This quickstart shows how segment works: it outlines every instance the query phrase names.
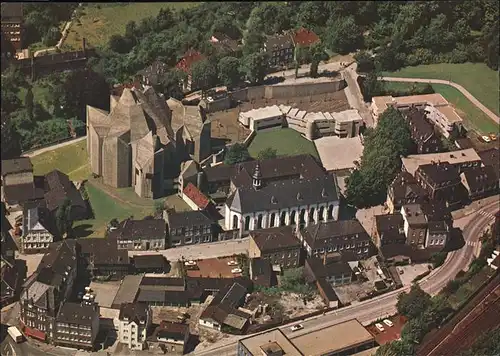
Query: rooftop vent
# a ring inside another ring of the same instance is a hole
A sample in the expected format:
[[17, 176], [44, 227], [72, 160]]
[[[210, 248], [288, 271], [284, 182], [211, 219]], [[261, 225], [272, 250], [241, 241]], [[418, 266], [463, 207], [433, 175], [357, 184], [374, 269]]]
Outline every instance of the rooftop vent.
[[277, 200], [274, 195], [273, 197], [272, 195], [271, 199], [271, 203], [273, 204], [277, 204]]

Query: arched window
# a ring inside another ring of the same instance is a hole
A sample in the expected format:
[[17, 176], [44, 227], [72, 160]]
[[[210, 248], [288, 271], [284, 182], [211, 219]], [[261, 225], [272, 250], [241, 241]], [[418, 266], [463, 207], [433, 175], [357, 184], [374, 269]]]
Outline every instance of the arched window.
[[291, 213], [290, 218], [290, 225], [294, 226], [296, 223], [296, 212], [294, 209]]
[[248, 231], [250, 227], [250, 216], [246, 216], [245, 218], [245, 222], [244, 229], [246, 231]]
[[309, 212], [309, 221], [311, 222], [315, 222], [314, 218], [315, 208], [311, 208]]
[[319, 221], [323, 221], [324, 219], [324, 215], [325, 207], [323, 206], [321, 207], [320, 207], [318, 215], [318, 219]]
[[238, 229], [239, 226], [238, 221], [239, 220], [237, 215], [233, 215], [233, 219], [232, 228], [234, 229]]
[[328, 211], [328, 218], [329, 220], [333, 219], [333, 209], [334, 207], [332, 203], [330, 206], [329, 204]]
[[276, 214], [274, 213], [272, 213], [270, 217], [270, 222], [269, 227], [272, 228], [270, 227], [275, 227]]
[[283, 211], [280, 216], [280, 226], [285, 226], [286, 222], [286, 213], [287, 212]]
[[301, 209], [300, 213], [300, 217], [299, 222], [300, 224], [304, 224], [305, 222], [305, 209]]
[[257, 229], [261, 229], [263, 228], [262, 224], [263, 220], [263, 215], [261, 214], [258, 215], [257, 225]]

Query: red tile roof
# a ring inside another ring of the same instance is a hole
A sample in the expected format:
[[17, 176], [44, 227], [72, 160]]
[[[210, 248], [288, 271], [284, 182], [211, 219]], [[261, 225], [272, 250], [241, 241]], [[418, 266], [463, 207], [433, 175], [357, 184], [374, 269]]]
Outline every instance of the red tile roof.
[[189, 50], [179, 62], [177, 63], [176, 68], [177, 68], [185, 72], [190, 72], [191, 66], [195, 63], [205, 58], [202, 54], [198, 52], [193, 50]]
[[195, 203], [200, 209], [204, 209], [208, 206], [210, 202], [208, 198], [194, 185], [192, 183], [188, 183], [188, 185], [184, 188], [183, 193]]
[[300, 29], [296, 31], [292, 37], [295, 45], [309, 46], [313, 44], [318, 42], [320, 40], [318, 36], [313, 32], [309, 30], [302, 28], [300, 28]]

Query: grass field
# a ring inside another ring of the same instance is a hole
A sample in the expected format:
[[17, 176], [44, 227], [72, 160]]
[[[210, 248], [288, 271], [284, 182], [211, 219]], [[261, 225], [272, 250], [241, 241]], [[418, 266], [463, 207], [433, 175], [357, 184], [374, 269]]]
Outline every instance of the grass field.
[[282, 129], [278, 129], [257, 133], [250, 145], [248, 150], [251, 156], [255, 158], [258, 156], [259, 152], [268, 147], [276, 148], [278, 156], [290, 156], [302, 154], [310, 154], [315, 157], [320, 158], [313, 142], [309, 141], [302, 137], [300, 133], [290, 128], [284, 128]]
[[72, 50], [81, 48], [83, 37], [90, 46], [97, 47], [105, 46], [111, 36], [117, 34], [124, 34], [126, 25], [129, 21], [134, 21], [138, 23], [144, 18], [157, 15], [161, 8], [171, 7], [175, 9], [180, 9], [190, 7], [198, 4], [194, 2], [174, 2], [168, 3], [164, 2], [154, 3], [130, 3], [108, 4], [95, 4], [89, 3], [83, 6], [83, 14], [78, 20], [73, 23], [67, 38], [64, 43], [64, 49]]
[[[51, 112], [50, 104], [51, 100], [50, 95], [50, 90], [48, 84], [47, 85], [43, 78], [38, 80], [31, 83], [33, 96], [35, 102], [40, 104], [47, 112]], [[17, 95], [21, 101], [23, 105], [25, 105], [25, 101], [27, 90], [28, 89], [21, 87]]]
[[412, 67], [406, 67], [394, 72], [382, 72], [383, 76], [434, 79], [450, 80], [461, 85], [486, 106], [499, 116], [500, 111], [499, 106], [499, 74], [482, 63], [466, 63], [460, 64], [442, 63], [440, 64], [423, 65]]
[[[458, 113], [464, 120], [464, 126], [469, 129], [472, 129], [481, 133], [498, 132], [498, 125], [471, 102], [458, 90], [448, 85], [442, 84], [433, 84], [432, 86], [436, 93], [440, 93], [456, 109]], [[408, 90], [414, 83], [391, 82], [385, 82], [385, 87], [390, 90]], [[425, 86], [427, 84], [417, 83], [417, 88]]]
[[67, 174], [71, 180], [82, 180], [88, 178], [90, 171], [88, 160], [88, 156], [86, 148], [86, 140], [84, 140], [73, 144], [69, 145], [50, 151], [38, 155], [31, 158], [35, 175], [43, 175], [55, 169]]

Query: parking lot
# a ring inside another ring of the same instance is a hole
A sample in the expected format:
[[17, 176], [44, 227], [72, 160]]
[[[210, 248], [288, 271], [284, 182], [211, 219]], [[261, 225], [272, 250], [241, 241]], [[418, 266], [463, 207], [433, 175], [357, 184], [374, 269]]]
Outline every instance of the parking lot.
[[380, 323], [383, 325], [384, 331], [380, 331], [376, 328], [375, 324], [365, 327], [375, 338], [376, 342], [380, 345], [382, 345], [392, 341], [397, 340], [401, 337], [401, 331], [403, 327], [406, 322], [406, 317], [397, 315], [399, 316], [391, 317], [393, 318], [388, 318], [394, 325], [390, 327], [383, 323]]
[[[411, 285], [414, 279], [418, 276], [428, 271], [429, 270], [428, 266], [430, 265], [426, 263], [422, 263], [424, 264], [416, 264], [405, 266], [398, 266], [396, 267], [399, 273], [399, 276], [404, 286]], [[400, 272], [403, 271], [403, 273]]]
[[240, 266], [236, 265], [227, 265], [231, 261], [237, 262], [236, 256], [235, 258], [228, 257], [224, 257], [222, 258], [215, 258], [207, 259], [196, 261], [196, 268], [186, 270], [186, 275], [189, 277], [198, 277], [221, 278], [227, 278], [240, 277], [242, 273], [233, 273], [230, 271]]
[[96, 301], [100, 307], [110, 308], [115, 298], [120, 287], [120, 281], [114, 281], [110, 282], [101, 283], [97, 282], [91, 282], [90, 287], [96, 295]]

